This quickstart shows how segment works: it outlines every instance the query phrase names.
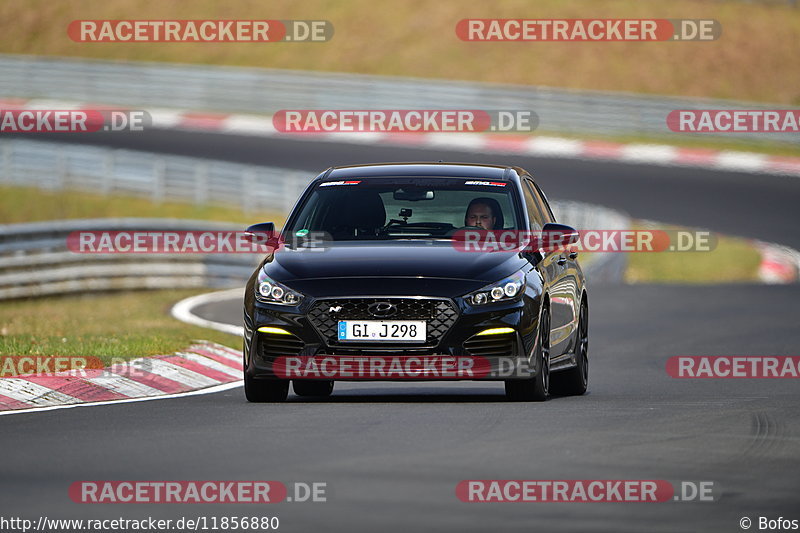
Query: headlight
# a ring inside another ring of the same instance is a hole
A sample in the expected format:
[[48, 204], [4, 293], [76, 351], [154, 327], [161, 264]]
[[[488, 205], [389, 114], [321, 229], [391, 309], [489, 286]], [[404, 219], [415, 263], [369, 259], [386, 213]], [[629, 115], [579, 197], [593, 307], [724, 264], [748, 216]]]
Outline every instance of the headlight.
[[498, 282], [490, 284], [479, 290], [469, 294], [465, 298], [470, 305], [477, 306], [483, 305], [490, 303], [514, 300], [520, 298], [524, 291], [525, 283], [525, 272], [519, 271]]
[[261, 302], [280, 305], [298, 305], [302, 299], [302, 295], [269, 278], [262, 268], [259, 273], [255, 287], [255, 295], [257, 300]]

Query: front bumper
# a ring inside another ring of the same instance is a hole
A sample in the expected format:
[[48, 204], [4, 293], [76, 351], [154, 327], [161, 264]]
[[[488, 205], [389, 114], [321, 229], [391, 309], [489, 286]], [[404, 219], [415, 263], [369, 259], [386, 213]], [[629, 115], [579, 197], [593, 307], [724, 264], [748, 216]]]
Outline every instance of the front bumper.
[[[524, 299], [479, 307], [471, 307], [459, 299], [411, 296], [366, 296], [358, 297], [312, 299], [297, 307], [280, 307], [256, 302], [245, 316], [245, 347], [247, 351], [246, 371], [250, 377], [269, 379], [293, 377], [297, 378], [348, 380], [439, 380], [443, 379], [486, 380], [528, 379], [538, 370], [529, 364], [534, 348], [538, 311], [534, 302]], [[336, 336], [338, 320], [376, 319], [367, 313], [366, 308], [376, 301], [395, 303], [399, 310], [392, 320], [427, 320], [427, 342], [420, 344], [339, 342]], [[386, 369], [400, 361], [420, 370], [419, 364], [428, 369], [472, 366], [473, 372], [447, 373], [432, 371], [398, 373], [352, 372], [355, 367], [374, 369], [381, 360], [387, 362]], [[285, 364], [288, 359], [296, 366], [300, 360], [302, 368], [320, 368], [318, 363], [337, 368], [338, 373], [285, 374]], [[501, 328], [500, 333], [480, 334]]]

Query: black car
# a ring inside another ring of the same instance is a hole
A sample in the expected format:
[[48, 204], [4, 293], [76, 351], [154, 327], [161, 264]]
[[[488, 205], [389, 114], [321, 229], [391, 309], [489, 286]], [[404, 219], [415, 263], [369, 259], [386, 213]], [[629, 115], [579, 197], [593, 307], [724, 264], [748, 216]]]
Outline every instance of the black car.
[[[247, 283], [244, 298], [244, 376], [246, 399], [256, 402], [286, 400], [291, 380], [295, 393], [301, 396], [329, 396], [336, 380], [393, 379], [433, 380], [448, 379], [504, 380], [507, 398], [518, 401], [544, 401], [551, 395], [581, 395], [587, 390], [588, 302], [584, 277], [573, 250], [568, 247], [518, 246], [512, 249], [467, 251], [460, 236], [473, 229], [479, 235], [525, 235], [540, 232], [558, 236], [564, 244], [576, 242], [577, 230], [557, 223], [544, 194], [526, 170], [517, 167], [440, 163], [401, 163], [329, 168], [311, 182], [290, 214], [281, 235], [283, 245], [267, 255]], [[247, 228], [250, 235], [273, 232], [273, 223], [262, 223]]]

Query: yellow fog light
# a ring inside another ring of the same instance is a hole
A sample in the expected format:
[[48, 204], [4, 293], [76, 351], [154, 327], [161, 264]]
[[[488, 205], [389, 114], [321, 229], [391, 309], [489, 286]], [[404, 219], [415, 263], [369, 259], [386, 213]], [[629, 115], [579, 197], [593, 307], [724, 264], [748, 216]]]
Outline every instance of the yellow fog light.
[[281, 328], [266, 326], [258, 328], [258, 332], [284, 335], [292, 335], [291, 333]]
[[500, 327], [498, 328], [492, 328], [484, 330], [476, 334], [477, 336], [503, 334], [514, 333], [515, 329], [508, 327]]

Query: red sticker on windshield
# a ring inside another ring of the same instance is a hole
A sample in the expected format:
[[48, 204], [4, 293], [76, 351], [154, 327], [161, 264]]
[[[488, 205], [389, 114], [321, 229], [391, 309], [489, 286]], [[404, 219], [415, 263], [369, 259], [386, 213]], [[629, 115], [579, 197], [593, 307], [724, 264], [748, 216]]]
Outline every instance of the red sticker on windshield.
[[346, 185], [356, 185], [360, 183], [362, 181], [358, 180], [350, 180], [348, 181], [340, 181], [326, 182], [319, 185], [321, 187], [329, 186]]
[[492, 186], [505, 187], [507, 183], [503, 182], [496, 182], [482, 181], [478, 181], [472, 180], [474, 181], [466, 181], [465, 184], [466, 185]]

